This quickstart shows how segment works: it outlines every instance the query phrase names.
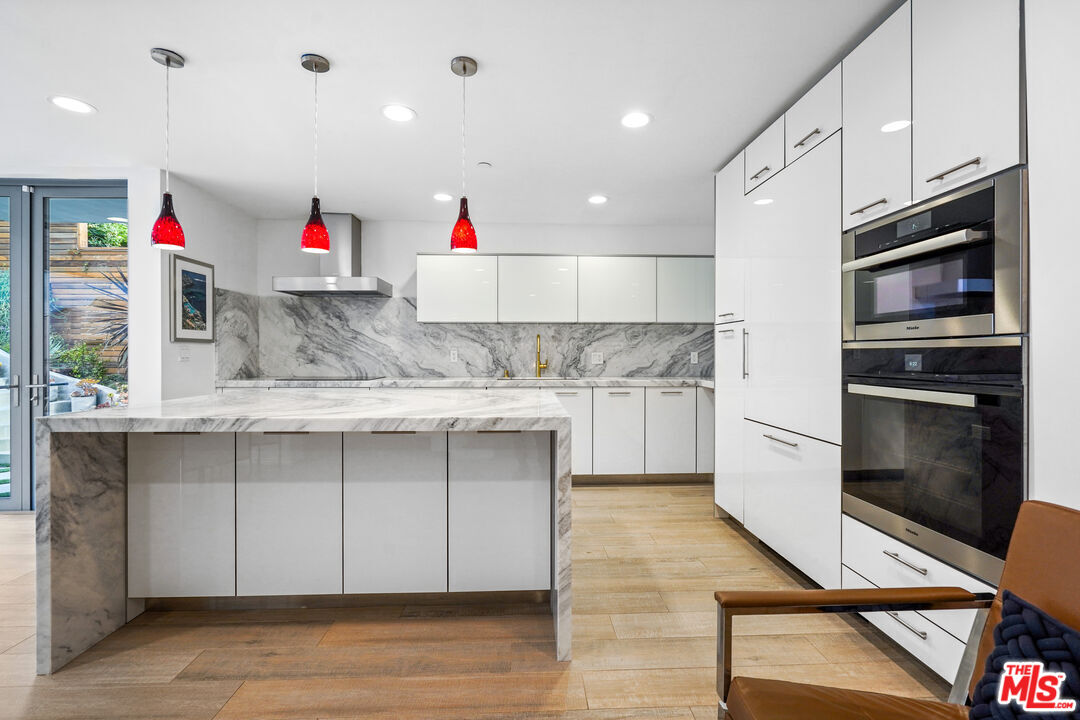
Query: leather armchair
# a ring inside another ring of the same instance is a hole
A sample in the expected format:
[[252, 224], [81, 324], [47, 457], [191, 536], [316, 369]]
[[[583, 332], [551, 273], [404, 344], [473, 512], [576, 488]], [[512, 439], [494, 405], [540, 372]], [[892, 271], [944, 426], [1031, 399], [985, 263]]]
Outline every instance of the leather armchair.
[[[1014, 530], [997, 595], [977, 594], [955, 587], [772, 591], [719, 591], [714, 594], [718, 605], [717, 669], [718, 717], [734, 720], [781, 720], [827, 717], [834, 720], [894, 720], [913, 718], [967, 719], [966, 702], [984, 666], [986, 656], [994, 646], [992, 631], [1001, 618], [1001, 590], [1008, 589], [1071, 626], [1080, 624], [1080, 511], [1037, 501], [1023, 503]], [[781, 681], [739, 677], [731, 678], [732, 619], [739, 615], [831, 613], [916, 610], [979, 609], [947, 704]]]

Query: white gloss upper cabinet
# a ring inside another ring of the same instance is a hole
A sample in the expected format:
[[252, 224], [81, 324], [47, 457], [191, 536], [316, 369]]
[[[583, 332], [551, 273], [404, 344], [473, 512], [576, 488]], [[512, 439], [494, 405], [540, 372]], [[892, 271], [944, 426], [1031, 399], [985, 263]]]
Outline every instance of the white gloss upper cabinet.
[[238, 595], [298, 595], [342, 593], [342, 433], [271, 433], [237, 433], [236, 438], [236, 566]]
[[709, 324], [713, 322], [714, 280], [714, 263], [711, 257], [657, 257], [656, 320], [662, 323], [684, 323]]
[[496, 322], [498, 318], [498, 258], [494, 256], [466, 255], [417, 255], [417, 322]]
[[696, 469], [696, 388], [651, 387], [645, 389], [645, 473], [650, 474], [671, 474], [694, 473]]
[[745, 252], [743, 224], [747, 201], [745, 196], [743, 172], [744, 166], [743, 153], [739, 154], [715, 176], [715, 238], [714, 323], [738, 322], [745, 318]]
[[1021, 162], [1020, 95], [1020, 0], [913, 0], [912, 21], [913, 173], [914, 198], [917, 202], [978, 178], [1004, 170]]
[[598, 474], [642, 474], [645, 470], [645, 398], [644, 387], [631, 388], [625, 387], [603, 388], [593, 388], [593, 473]]
[[[911, 64], [911, 2], [906, 2], [842, 61], [843, 107], [843, 229], [847, 229], [903, 208], [912, 199], [911, 154], [912, 149]], [[955, 88], [957, 79], [946, 73], [942, 80]]]
[[593, 474], [593, 406], [592, 389], [587, 387], [557, 387], [552, 389], [556, 397], [571, 416], [571, 450], [572, 454], [571, 469], [572, 474]]
[[398, 433], [345, 433], [343, 439], [343, 581], [345, 593], [418, 593], [447, 591], [447, 433]]
[[785, 148], [784, 117], [781, 116], [750, 144], [744, 151], [744, 192], [749, 192], [784, 168], [785, 160]]
[[578, 322], [644, 323], [656, 321], [656, 257], [636, 256], [578, 257], [579, 292], [578, 297]]
[[128, 593], [130, 597], [191, 597], [235, 595], [235, 470], [234, 437], [233, 433], [178, 434], [131, 433], [128, 437]]
[[504, 255], [498, 257], [498, 321], [503, 322], [537, 322], [572, 323], [577, 321], [578, 304], [577, 289], [577, 258], [572, 256]]
[[841, 127], [842, 118], [841, 83], [841, 67], [838, 65], [823, 78], [785, 113], [786, 163], [790, 163], [811, 149]]
[[724, 511], [740, 522], [744, 522], [743, 435], [745, 391], [746, 387], [744, 343], [745, 326], [741, 323], [717, 327], [714, 336], [715, 369], [714, 412], [714, 502]]

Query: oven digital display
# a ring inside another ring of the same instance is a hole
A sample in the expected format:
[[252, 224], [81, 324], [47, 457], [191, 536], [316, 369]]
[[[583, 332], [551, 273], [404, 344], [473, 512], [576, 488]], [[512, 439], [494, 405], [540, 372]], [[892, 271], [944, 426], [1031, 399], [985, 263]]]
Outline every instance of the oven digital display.
[[901, 238], [929, 229], [932, 225], [931, 210], [912, 217], [910, 217], [896, 223], [896, 237]]

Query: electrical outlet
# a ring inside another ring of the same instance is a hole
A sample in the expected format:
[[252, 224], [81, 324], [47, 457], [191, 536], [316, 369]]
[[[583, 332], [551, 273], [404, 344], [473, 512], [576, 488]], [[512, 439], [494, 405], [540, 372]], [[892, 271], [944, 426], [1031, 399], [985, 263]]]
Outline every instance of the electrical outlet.
[[602, 352], [591, 352], [591, 365], [602, 365], [604, 362], [604, 356]]
[[459, 358], [458, 351], [457, 349], [450, 349], [450, 362], [458, 362]]
[[690, 354], [690, 364], [699, 364], [699, 353], [693, 350]]

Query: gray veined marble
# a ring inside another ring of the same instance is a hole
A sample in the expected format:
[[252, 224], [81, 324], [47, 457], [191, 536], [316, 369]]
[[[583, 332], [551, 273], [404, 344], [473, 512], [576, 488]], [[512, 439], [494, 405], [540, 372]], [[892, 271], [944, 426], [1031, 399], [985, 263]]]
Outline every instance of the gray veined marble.
[[393, 378], [389, 377], [364, 380], [359, 379], [295, 378], [247, 378], [218, 381], [218, 387], [225, 388], [365, 388], [369, 389], [388, 388], [511, 388], [606, 387], [702, 387], [712, 389], [714, 385], [713, 379], [666, 377], [657, 378], [645, 377], [628, 378], [622, 377], [567, 378], [546, 375], [542, 378], [526, 377], [503, 378], [497, 377]]
[[216, 378], [251, 378], [259, 376], [259, 297], [219, 288], [215, 292], [215, 319]]

